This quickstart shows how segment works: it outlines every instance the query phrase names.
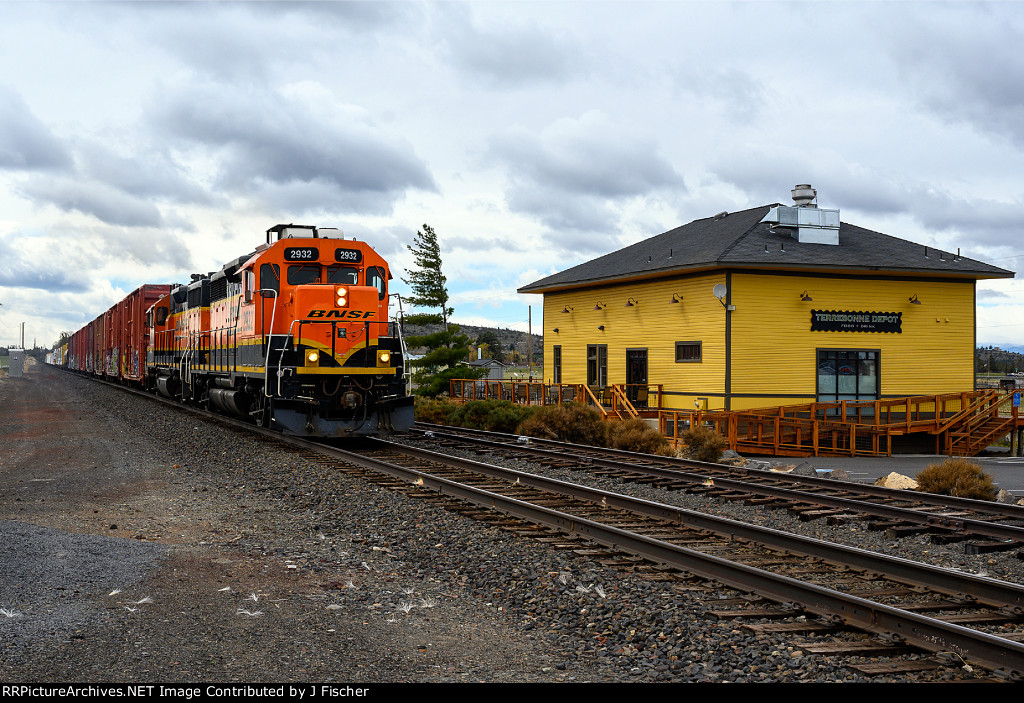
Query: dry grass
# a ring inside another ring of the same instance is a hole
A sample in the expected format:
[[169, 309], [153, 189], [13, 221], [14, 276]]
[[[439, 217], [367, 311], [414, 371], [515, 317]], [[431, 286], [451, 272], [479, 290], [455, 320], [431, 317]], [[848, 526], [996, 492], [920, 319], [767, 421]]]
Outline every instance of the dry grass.
[[638, 418], [608, 424], [607, 441], [607, 446], [615, 449], [664, 456], [672, 456], [674, 452], [667, 438], [643, 420]]
[[715, 431], [702, 426], [698, 426], [680, 433], [680, 440], [686, 445], [684, 452], [689, 458], [706, 462], [718, 462], [723, 452], [728, 446], [728, 441]]
[[577, 404], [569, 404], [554, 406], [544, 406], [522, 423], [517, 430], [519, 434], [551, 440], [596, 446], [605, 446], [606, 438], [605, 424], [596, 410]]
[[987, 500], [994, 500], [997, 492], [991, 477], [984, 473], [980, 465], [965, 459], [949, 459], [940, 463], [929, 466], [916, 476], [919, 491], [951, 496]]

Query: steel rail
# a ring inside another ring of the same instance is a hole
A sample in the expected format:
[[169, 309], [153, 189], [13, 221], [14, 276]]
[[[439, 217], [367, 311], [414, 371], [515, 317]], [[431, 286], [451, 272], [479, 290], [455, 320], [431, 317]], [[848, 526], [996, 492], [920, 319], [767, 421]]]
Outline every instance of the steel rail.
[[[849, 490], [881, 498], [893, 498], [917, 502], [925, 502], [938, 506], [1003, 516], [1012, 519], [1024, 520], [1024, 506], [900, 489], [886, 488], [870, 484], [779, 473], [755, 468], [734, 466], [674, 457], [664, 457], [618, 449], [580, 445], [539, 438], [529, 437], [529, 442], [567, 451], [591, 450], [596, 453], [642, 462], [649, 465], [653, 462], [681, 465], [686, 470], [705, 468], [711, 471], [749, 474], [762, 479], [819, 487], [845, 486], [844, 490]], [[489, 437], [498, 443], [515, 443], [519, 435], [500, 433], [489, 431], [416, 422], [412, 429], [421, 432], [423, 427], [435, 433], [450, 434], [457, 437], [463, 432], [485, 438]]]
[[440, 462], [510, 482], [594, 503], [603, 507], [620, 509], [692, 528], [750, 541], [854, 568], [883, 573], [893, 579], [942, 591], [958, 597], [976, 598], [982, 602], [1017, 613], [1024, 613], [1024, 585], [963, 573], [913, 561], [716, 516], [525, 472], [438, 453], [406, 445], [375, 439], [374, 443], [422, 461]]
[[[848, 498], [727, 478], [716, 475], [712, 479], [716, 488], [759, 494], [802, 503], [814, 504], [957, 532], [964, 532], [1006, 541], [1024, 542], [1024, 527], [967, 518], [936, 515], [911, 508], [904, 508]], [[590, 465], [618, 471], [642, 471], [666, 479], [682, 480], [696, 484], [703, 484], [710, 476], [689, 471], [658, 467], [649, 462], [663, 459], [649, 455], [628, 453], [632, 457], [644, 459], [644, 464], [625, 463], [610, 459], [585, 456]], [[475, 444], [496, 445], [508, 450], [525, 452], [565, 460], [567, 451], [576, 445], [568, 445], [556, 450], [462, 436], [455, 433], [434, 431], [434, 435], [449, 436]], [[931, 503], [930, 494], [882, 488], [884, 497]], [[972, 503], [967, 509], [980, 510], [975, 504], [984, 501], [957, 500]], [[851, 488], [842, 490], [860, 490], [861, 484], [847, 484]], [[994, 512], [991, 507], [985, 505], [985, 512]], [[1021, 508], [1021, 506], [1006, 506], [1012, 508]], [[720, 465], [709, 465], [720, 469]]]
[[[301, 440], [299, 442], [371, 471], [382, 472], [428, 489], [539, 524], [582, 536], [609, 548], [626, 551], [741, 590], [754, 592], [783, 604], [797, 603], [803, 610], [933, 652], [952, 652], [963, 658], [995, 670], [1012, 680], [1024, 679], [1024, 644], [864, 599], [683, 547], [543, 506], [536, 505], [382, 460]], [[459, 458], [456, 463], [485, 468], [490, 476], [507, 475], [519, 478], [521, 484], [533, 482], [559, 484], [583, 495], [601, 496], [615, 503], [631, 504], [647, 502], [625, 496], [609, 495], [584, 487]], [[449, 464], [456, 458], [423, 450], [408, 453], [420, 460], [440, 461]], [[1016, 591], [1018, 599], [1023, 589], [1012, 584], [973, 577], [969, 581], [992, 581], [989, 586], [1007, 593]], [[652, 507], [674, 514], [680, 510], [650, 502]], [[390, 449], [406, 446], [376, 440]], [[888, 561], [904, 561], [885, 557]], [[873, 553], [855, 550], [866, 555]]]

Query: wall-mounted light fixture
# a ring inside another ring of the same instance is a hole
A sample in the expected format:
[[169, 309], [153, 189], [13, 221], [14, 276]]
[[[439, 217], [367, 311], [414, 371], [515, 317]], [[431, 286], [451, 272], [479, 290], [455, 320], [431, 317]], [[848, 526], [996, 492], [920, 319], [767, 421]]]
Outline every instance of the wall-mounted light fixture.
[[593, 310], [601, 310], [607, 307], [607, 306], [604, 302], [598, 301], [595, 306]]
[[675, 304], [681, 303], [683, 299], [683, 295], [676, 293], [674, 293], [670, 302], [670, 303]]
[[801, 300], [807, 302], [812, 302], [813, 300], [809, 295], [809, 293], [806, 289], [801, 295]]
[[625, 303], [625, 307], [633, 307], [638, 305], [638, 301], [635, 299], [631, 297], [629, 297], [626, 304]]
[[604, 331], [605, 327], [604, 325], [599, 325], [597, 329], [601, 331]]
[[920, 300], [919, 301], [918, 296], [919, 295], [915, 294], [908, 299], [911, 304], [920, 305], [922, 304]]
[[561, 312], [566, 314], [571, 313], [573, 312], [573, 308], [568, 306], [565, 306]]
[[559, 328], [553, 328], [553, 332], [555, 333], [559, 333]]

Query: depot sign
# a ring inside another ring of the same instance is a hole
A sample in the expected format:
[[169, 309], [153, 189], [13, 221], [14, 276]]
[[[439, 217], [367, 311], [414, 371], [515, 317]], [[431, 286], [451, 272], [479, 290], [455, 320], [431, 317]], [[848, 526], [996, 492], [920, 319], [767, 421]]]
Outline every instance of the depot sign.
[[880, 312], [842, 311], [823, 311], [811, 310], [811, 331], [842, 331], [892, 333], [901, 333], [901, 313]]

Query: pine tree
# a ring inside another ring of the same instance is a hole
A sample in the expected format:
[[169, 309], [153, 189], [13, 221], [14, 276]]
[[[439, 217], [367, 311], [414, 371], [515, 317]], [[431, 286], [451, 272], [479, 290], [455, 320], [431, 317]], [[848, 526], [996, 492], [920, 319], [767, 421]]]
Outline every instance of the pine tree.
[[405, 299], [412, 305], [419, 308], [435, 309], [439, 312], [423, 312], [405, 316], [405, 322], [414, 325], [444, 325], [442, 330], [418, 336], [410, 336], [405, 340], [410, 348], [425, 347], [429, 350], [422, 358], [412, 361], [411, 365], [417, 369], [413, 375], [413, 381], [417, 386], [415, 394], [432, 397], [446, 391], [452, 378], [480, 378], [486, 371], [473, 369], [463, 364], [468, 359], [470, 338], [460, 333], [458, 325], [448, 322], [454, 310], [448, 306], [449, 296], [443, 271], [440, 248], [434, 230], [425, 223], [422, 232], [418, 231], [413, 244], [407, 246], [414, 256], [416, 268], [406, 270], [408, 277], [401, 279], [411, 287], [413, 293]]

